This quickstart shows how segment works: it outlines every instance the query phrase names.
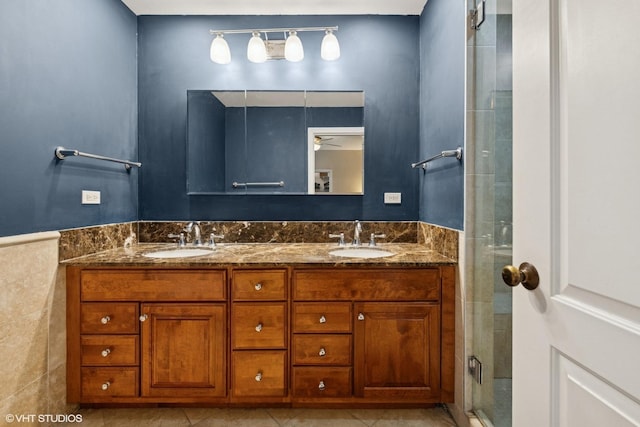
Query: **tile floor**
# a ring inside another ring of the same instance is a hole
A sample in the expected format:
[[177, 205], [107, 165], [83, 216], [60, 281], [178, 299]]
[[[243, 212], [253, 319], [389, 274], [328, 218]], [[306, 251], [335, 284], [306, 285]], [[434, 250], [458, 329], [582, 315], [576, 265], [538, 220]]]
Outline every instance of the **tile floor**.
[[[324, 409], [292, 409], [288, 408], [268, 409], [230, 409], [196, 408], [94, 409], [81, 409], [78, 413], [82, 415], [82, 427], [137, 427], [146, 426], [179, 427], [186, 426], [211, 427], [294, 427], [298, 426], [313, 427], [363, 427], [367, 426], [384, 427], [456, 427], [455, 423], [446, 410], [441, 407], [426, 409], [352, 409], [346, 410]], [[68, 426], [79, 425], [70, 422]]]

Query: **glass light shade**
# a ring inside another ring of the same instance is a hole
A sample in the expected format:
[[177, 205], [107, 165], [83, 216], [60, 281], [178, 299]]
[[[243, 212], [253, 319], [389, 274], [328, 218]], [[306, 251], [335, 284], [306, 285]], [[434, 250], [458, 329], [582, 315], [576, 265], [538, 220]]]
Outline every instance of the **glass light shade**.
[[297, 62], [301, 61], [304, 57], [304, 52], [301, 40], [297, 35], [295, 31], [291, 31], [288, 36], [285, 43], [285, 59], [292, 62]]
[[336, 37], [331, 30], [327, 30], [325, 35], [322, 41], [321, 48], [321, 55], [322, 59], [329, 61], [337, 60], [340, 56], [340, 47], [338, 41]]
[[226, 41], [221, 34], [218, 34], [211, 44], [210, 52], [210, 56], [211, 60], [215, 63], [222, 64], [228, 64], [231, 60], [231, 56], [229, 47]]
[[266, 47], [264, 42], [261, 38], [258, 32], [254, 32], [248, 44], [247, 49], [247, 57], [251, 62], [256, 63], [260, 63], [265, 62], [267, 58], [267, 54]]

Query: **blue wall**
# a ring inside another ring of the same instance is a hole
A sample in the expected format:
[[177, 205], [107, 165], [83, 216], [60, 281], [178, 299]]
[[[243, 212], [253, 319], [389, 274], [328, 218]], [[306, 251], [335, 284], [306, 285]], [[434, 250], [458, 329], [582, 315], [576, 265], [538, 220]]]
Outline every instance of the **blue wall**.
[[[425, 175], [407, 166], [418, 159], [463, 143], [464, 42], [464, 4], [445, 0], [430, 0], [421, 16], [270, 16], [198, 17], [142, 16], [137, 18], [118, 0], [28, 0], [0, 3], [0, 147], [0, 236], [143, 219], [192, 219], [323, 220], [360, 218], [366, 220], [420, 220], [462, 229], [463, 205], [463, 167], [450, 159], [442, 161]], [[186, 93], [188, 89], [271, 89], [364, 90], [366, 94], [365, 196], [187, 196], [186, 191]], [[306, 52], [305, 61], [295, 64], [283, 60], [254, 65], [245, 59], [246, 36], [227, 35], [234, 57], [230, 66], [215, 65], [208, 59], [209, 29], [304, 26], [338, 25], [343, 57], [336, 63], [319, 60], [320, 33], [301, 33]], [[114, 157], [142, 160], [143, 168], [127, 174], [120, 165], [79, 158], [57, 161], [52, 153], [57, 145]], [[80, 205], [82, 189], [102, 191], [102, 205]], [[383, 204], [383, 192], [403, 192], [402, 206]]]
[[[420, 74], [421, 78], [420, 91], [420, 159], [428, 158], [445, 150], [450, 150], [464, 145], [464, 119], [465, 45], [464, 41], [466, 13], [464, 2], [447, 0], [429, 0], [420, 18]], [[419, 178], [420, 205], [419, 212], [419, 219], [426, 222], [456, 229], [463, 229], [464, 205], [464, 166], [454, 158], [444, 158], [430, 163], [426, 173], [419, 169], [414, 171]]]
[[[137, 170], [127, 174], [121, 165], [76, 158], [57, 162], [54, 157], [54, 147], [61, 145], [87, 152], [122, 158], [136, 158], [137, 115], [136, 70], [136, 17], [118, 0], [25, 0], [0, 2], [0, 148], [0, 236], [133, 220], [137, 219]], [[81, 205], [82, 189], [101, 191], [102, 205]]]
[[[222, 17], [198, 16], [139, 16], [138, 21], [139, 45], [139, 151], [144, 166], [140, 173], [140, 220], [346, 220], [358, 218], [365, 220], [416, 220], [418, 216], [418, 178], [409, 165], [418, 156], [419, 66], [419, 16], [244, 16]], [[281, 196], [253, 195], [245, 197], [217, 195], [186, 195], [185, 140], [187, 104], [186, 92], [190, 89], [240, 90], [365, 90], [365, 196]], [[337, 25], [342, 57], [336, 62], [323, 62], [318, 54], [323, 33], [300, 33], [306, 51], [303, 62], [274, 61], [253, 65], [246, 58], [247, 35], [230, 35], [226, 37], [232, 52], [232, 63], [225, 66], [212, 63], [209, 58], [210, 29], [262, 28]], [[383, 205], [383, 192], [403, 192], [402, 205]]]

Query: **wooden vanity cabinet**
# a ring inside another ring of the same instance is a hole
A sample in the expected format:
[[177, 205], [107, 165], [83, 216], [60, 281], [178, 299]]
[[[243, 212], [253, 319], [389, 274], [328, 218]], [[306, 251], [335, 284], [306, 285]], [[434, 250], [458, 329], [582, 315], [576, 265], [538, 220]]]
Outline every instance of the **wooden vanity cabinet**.
[[227, 274], [225, 269], [194, 269], [94, 268], [67, 267], [67, 400], [76, 403], [179, 403], [225, 401], [227, 393]]
[[[294, 269], [292, 282], [294, 329], [293, 394], [294, 402], [312, 402], [316, 398], [352, 397], [351, 399], [331, 400], [332, 403], [364, 404], [368, 403], [397, 404], [401, 405], [427, 403], [453, 402], [454, 316], [454, 267], [436, 267], [432, 268]], [[323, 336], [319, 334], [317, 340], [301, 339], [299, 333], [318, 333], [327, 325], [330, 311], [342, 309], [344, 313], [350, 313], [350, 320], [331, 332], [339, 332], [353, 341], [351, 364], [344, 359], [333, 365], [343, 365], [342, 370], [336, 369], [315, 373], [321, 382], [319, 391], [317, 383], [308, 379], [315, 372], [305, 363]], [[343, 388], [342, 394], [325, 393], [330, 384], [344, 384], [347, 370], [352, 372], [352, 388]], [[314, 317], [324, 319], [313, 326], [307, 326]], [[298, 345], [305, 345], [305, 350], [299, 350]]]
[[67, 394], [69, 403], [94, 404], [194, 404], [221, 406], [252, 406], [259, 405], [331, 407], [412, 406], [453, 401], [454, 363], [454, 310], [455, 266], [426, 267], [307, 267], [303, 266], [244, 268], [231, 266], [194, 268], [67, 266]]

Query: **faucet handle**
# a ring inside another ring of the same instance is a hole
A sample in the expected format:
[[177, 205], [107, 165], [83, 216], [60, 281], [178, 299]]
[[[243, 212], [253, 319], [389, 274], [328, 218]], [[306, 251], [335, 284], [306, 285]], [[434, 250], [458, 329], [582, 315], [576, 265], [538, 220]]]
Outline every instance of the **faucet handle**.
[[209, 244], [211, 247], [215, 247], [216, 245], [215, 239], [222, 239], [226, 236], [223, 234], [217, 235], [213, 233], [210, 234]]
[[169, 234], [167, 237], [171, 239], [177, 239], [178, 241], [178, 245], [179, 247], [183, 247], [186, 246], [186, 240], [185, 235], [184, 233], [180, 233], [178, 234]]
[[344, 233], [341, 233], [337, 234], [329, 234], [329, 238], [337, 238], [339, 239], [338, 244], [340, 246], [346, 246], [344, 237]]
[[379, 234], [371, 233], [370, 237], [369, 246], [376, 246], [376, 242], [375, 239], [378, 238], [386, 238], [386, 234], [382, 233], [383, 234]]

